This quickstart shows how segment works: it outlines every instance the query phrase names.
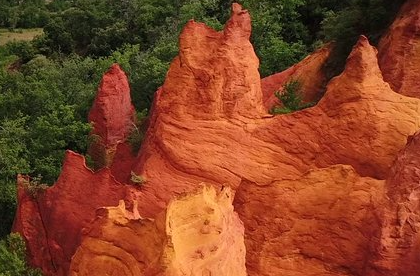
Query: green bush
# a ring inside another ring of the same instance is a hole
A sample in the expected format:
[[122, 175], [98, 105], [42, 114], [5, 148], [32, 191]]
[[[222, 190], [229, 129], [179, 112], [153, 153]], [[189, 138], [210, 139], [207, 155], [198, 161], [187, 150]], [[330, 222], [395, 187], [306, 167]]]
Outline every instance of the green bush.
[[17, 192], [16, 188], [17, 188], [15, 181], [7, 181], [2, 178], [0, 184], [0, 222], [1, 220], [0, 229], [0, 239], [4, 237], [10, 233], [12, 224], [14, 219], [17, 202], [16, 198]]
[[30, 42], [26, 41], [11, 41], [5, 45], [6, 52], [10, 55], [15, 55], [21, 58], [22, 62], [25, 63], [29, 61], [35, 56], [36, 52], [36, 50]]
[[49, 15], [45, 5], [47, 1], [41, 0], [27, 0], [23, 1], [11, 0], [2, 0], [0, 3], [0, 27], [4, 27], [8, 28], [13, 29], [17, 27], [22, 28], [30, 28], [43, 27], [48, 19]]
[[30, 268], [26, 263], [26, 247], [25, 242], [21, 236], [16, 233], [12, 233], [6, 237], [6, 239], [0, 241], [0, 276], [42, 276], [41, 270]]
[[130, 179], [131, 181], [139, 186], [144, 185], [142, 184], [146, 183], [146, 179], [143, 175], [139, 175], [135, 174], [132, 170], [131, 173], [131, 177]]
[[300, 81], [296, 80], [292, 80], [285, 83], [282, 91], [276, 91], [275, 96], [282, 102], [283, 106], [276, 106], [271, 109], [270, 113], [275, 115], [280, 114], [285, 114], [300, 110], [314, 105], [314, 103], [305, 103], [307, 104], [302, 103], [302, 85]]
[[132, 130], [129, 136], [128, 137], [127, 141], [130, 145], [132, 149], [133, 154], [137, 154], [140, 148], [142, 143], [145, 136], [146, 127], [144, 125], [145, 122], [147, 117], [147, 109], [145, 109], [141, 112], [137, 112], [136, 117], [136, 122], [133, 126]]

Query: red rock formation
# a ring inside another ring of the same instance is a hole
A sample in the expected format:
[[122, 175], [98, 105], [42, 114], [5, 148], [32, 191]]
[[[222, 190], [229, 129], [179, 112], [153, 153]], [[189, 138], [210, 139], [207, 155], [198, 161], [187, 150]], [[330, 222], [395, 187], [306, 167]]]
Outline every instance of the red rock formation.
[[77, 276], [84, 275], [155, 275], [182, 276], [209, 275], [246, 276], [245, 261], [244, 228], [232, 206], [233, 195], [228, 187], [219, 193], [212, 187], [205, 187], [200, 191], [186, 195], [171, 202], [164, 213], [158, 216], [156, 220], [142, 219], [135, 208], [133, 213], [126, 211], [123, 200], [118, 207], [105, 208], [98, 210], [98, 217], [84, 235], [81, 245], [73, 258], [69, 275]]
[[128, 142], [124, 142], [117, 145], [114, 156], [113, 157], [113, 161], [111, 165], [110, 164], [111, 173], [117, 181], [124, 183], [128, 183], [131, 176], [131, 170], [136, 161], [136, 155], [133, 149], [133, 145]]
[[376, 244], [380, 236], [381, 222], [379, 218], [384, 198], [383, 185], [384, 181], [361, 177], [349, 166], [337, 165], [323, 169], [317, 169], [309, 172], [300, 177], [288, 180], [276, 181], [268, 185], [261, 186], [256, 183], [245, 181], [240, 185], [235, 198], [235, 207], [245, 225], [248, 275], [286, 275], [290, 276], [319, 275], [365, 275], [368, 262], [371, 256], [378, 248]]
[[251, 29], [249, 14], [237, 4], [233, 4], [232, 17], [226, 24], [225, 29], [221, 32], [217, 32], [204, 24], [191, 21], [186, 24], [180, 36], [180, 54], [172, 63], [165, 82], [160, 93], [165, 96], [160, 97], [156, 112], [170, 114], [174, 117], [209, 120], [221, 117], [235, 118], [236, 117], [257, 118], [263, 115], [261, 88], [259, 84], [260, 77], [257, 70], [259, 61], [249, 40]]
[[374, 268], [369, 275], [376, 276], [395, 276], [399, 275], [410, 276], [415, 276], [419, 275], [420, 267], [420, 181], [420, 158], [419, 154], [420, 146], [420, 133], [417, 133], [414, 137], [410, 137], [408, 144], [405, 149], [401, 151], [393, 166], [389, 177], [386, 184], [387, 197], [388, 201], [380, 245], [380, 251]]
[[19, 198], [20, 208], [18, 209], [13, 230], [21, 233], [26, 240], [32, 256], [32, 263], [36, 266], [42, 267], [46, 275], [67, 275], [70, 260], [80, 243], [81, 230], [88, 225], [95, 215], [95, 210], [101, 206], [116, 205], [120, 199], [126, 197], [128, 186], [124, 186], [116, 181], [107, 168], [101, 170], [95, 173], [86, 167], [83, 156], [71, 152], [67, 152], [62, 171], [59, 178], [53, 187], [47, 189], [34, 198], [32, 198], [21, 190]]
[[131, 101], [130, 90], [127, 77], [118, 64], [113, 64], [103, 77], [101, 82], [93, 105], [89, 114], [89, 120], [93, 125], [93, 129], [92, 133], [100, 136], [103, 142], [106, 147], [112, 147], [125, 140], [132, 128], [135, 111]]
[[162, 249], [166, 238], [162, 232], [165, 226], [161, 219], [154, 221], [150, 219], [141, 219], [135, 209], [133, 213], [126, 211], [124, 201], [120, 201], [119, 207], [114, 207], [102, 208], [97, 211], [97, 217], [84, 232], [81, 244], [74, 256], [72, 260], [69, 275], [113, 275], [117, 276], [134, 275], [157, 275], [160, 271], [154, 269], [158, 267], [159, 261], [163, 254]]
[[[94, 126], [90, 135], [91, 144], [89, 150], [89, 154], [93, 159], [96, 168], [109, 167], [113, 163], [113, 159], [119, 144], [124, 143], [135, 126], [135, 111], [134, 107], [131, 103], [130, 89], [127, 77], [119, 65], [115, 64], [105, 73], [102, 79], [94, 102], [89, 114], [89, 121]], [[124, 151], [116, 154], [123, 159], [130, 159], [134, 160], [134, 154]], [[124, 179], [125, 174], [121, 178], [117, 175], [118, 179]]]
[[32, 191], [32, 194], [27, 190], [30, 179], [19, 175], [17, 180], [18, 186], [18, 192], [17, 199], [18, 203], [13, 228], [13, 232], [19, 232], [27, 240], [27, 257], [31, 266], [42, 268], [44, 272], [51, 273], [57, 271], [53, 262], [52, 262], [50, 249], [48, 243], [48, 238], [43, 220], [40, 211], [39, 205], [34, 196], [38, 195], [43, 191]]
[[404, 95], [420, 98], [420, 84], [419, 80], [420, 76], [420, 6], [418, 0], [408, 0], [403, 6], [399, 14], [386, 35], [381, 40], [379, 44], [379, 64], [383, 73], [385, 81], [389, 82], [392, 88], [396, 91]]
[[288, 180], [276, 181], [266, 186], [244, 180], [236, 192], [235, 207], [245, 225], [248, 275], [354, 275], [377, 276], [417, 276], [420, 269], [420, 195], [419, 191], [420, 173], [420, 133], [418, 133], [399, 154], [386, 181], [359, 176], [352, 167], [340, 165], [310, 171], [302, 176]]
[[306, 57], [305, 59], [284, 71], [267, 77], [262, 79], [261, 83], [263, 95], [263, 100], [265, 108], [269, 110], [274, 106], [280, 104], [277, 98], [274, 94], [277, 91], [281, 91], [285, 83], [291, 80], [298, 80], [302, 85], [302, 101], [306, 103], [316, 102], [321, 98], [327, 83], [327, 78], [323, 70], [325, 64], [331, 53], [332, 45], [329, 44]]
[[[336, 164], [350, 164], [362, 175], [384, 179], [397, 152], [404, 147], [407, 136], [415, 132], [420, 126], [420, 100], [406, 97], [393, 92], [383, 80], [377, 64], [376, 51], [368, 42], [366, 38], [362, 37], [351, 54], [345, 71], [328, 85], [326, 95], [317, 106], [295, 113], [271, 118], [265, 117], [258, 119], [219, 117], [212, 120], [193, 119], [188, 112], [175, 114], [165, 106], [171, 106], [171, 101], [177, 102], [178, 93], [165, 93], [165, 86], [158, 93], [152, 115], [151, 124], [134, 171], [149, 180], [143, 185], [143, 191], [156, 197], [152, 200], [164, 207], [172, 194], [187, 191], [203, 181], [217, 185], [224, 183], [236, 188], [244, 178], [257, 183], [269, 183], [274, 179], [297, 176], [311, 168], [328, 166]], [[139, 203], [142, 210], [148, 210], [147, 216], [153, 216], [159, 209], [151, 210], [150, 201]], [[178, 83], [172, 72], [167, 78], [165, 84]], [[186, 67], [179, 68], [176, 61], [169, 70], [190, 70]], [[184, 101], [185, 110], [191, 107]], [[196, 80], [191, 84], [183, 83], [187, 86], [193, 86]], [[257, 72], [256, 63], [253, 71]], [[180, 71], [175, 75], [183, 75]]]

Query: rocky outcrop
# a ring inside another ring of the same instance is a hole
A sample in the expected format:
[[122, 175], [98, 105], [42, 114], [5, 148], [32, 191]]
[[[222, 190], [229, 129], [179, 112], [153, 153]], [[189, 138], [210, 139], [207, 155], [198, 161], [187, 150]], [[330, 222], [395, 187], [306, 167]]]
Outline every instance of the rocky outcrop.
[[265, 113], [262, 107], [262, 96], [258, 69], [259, 61], [249, 40], [251, 31], [250, 16], [246, 10], [242, 10], [239, 4], [233, 4], [232, 15], [222, 32], [217, 32], [204, 24], [191, 21], [186, 24], [180, 36], [180, 52], [171, 65], [166, 79], [158, 97], [158, 104], [154, 109], [161, 114], [170, 114], [175, 118], [184, 118], [210, 120], [222, 117], [233, 118], [237, 117], [254, 118], [259, 118]]
[[17, 212], [13, 230], [21, 233], [27, 241], [28, 248], [33, 257], [32, 262], [35, 266], [42, 267], [46, 275], [67, 275], [70, 260], [80, 243], [81, 230], [89, 225], [95, 214], [96, 209], [102, 206], [117, 205], [121, 198], [126, 198], [127, 190], [132, 186], [124, 186], [115, 180], [107, 167], [95, 173], [85, 166], [84, 157], [69, 151], [66, 155], [60, 176], [56, 183], [33, 197], [26, 191], [20, 189], [19, 196], [20, 207]]
[[381, 249], [373, 270], [369, 275], [392, 276], [402, 275], [407, 276], [413, 276], [418, 275], [420, 268], [420, 172], [420, 158], [419, 154], [420, 146], [420, 132], [414, 136], [409, 138], [409, 142], [405, 149], [400, 152], [393, 166], [389, 177], [386, 183], [386, 195], [388, 200], [384, 220], [380, 244], [379, 248]]
[[420, 145], [420, 133], [409, 139], [408, 145], [399, 153], [387, 180], [379, 180], [367, 177], [360, 177], [351, 166], [337, 165], [322, 169], [312, 170], [299, 177], [287, 180], [275, 181], [267, 185], [261, 185], [244, 180], [238, 188], [234, 204], [236, 209], [245, 225], [248, 275], [355, 275], [378, 276], [416, 276], [420, 270], [420, 233], [420, 202], [419, 198], [420, 166], [418, 153]]
[[[130, 89], [127, 77], [118, 64], [113, 64], [105, 74], [102, 79], [94, 102], [89, 114], [89, 120], [93, 128], [90, 134], [90, 138], [89, 154], [92, 158], [96, 168], [109, 167], [112, 163], [117, 150], [118, 145], [125, 142], [133, 129], [135, 128], [135, 109], [131, 102]], [[124, 152], [125, 157], [119, 157], [122, 159], [134, 159], [134, 154]], [[121, 155], [121, 152], [116, 155]]]
[[31, 262], [35, 266], [42, 267], [46, 275], [67, 275], [70, 260], [80, 243], [81, 229], [88, 226], [95, 214], [95, 210], [100, 207], [116, 204], [123, 198], [129, 198], [131, 193], [135, 193], [136, 189], [131, 186], [121, 184], [118, 180], [127, 182], [129, 178], [132, 164], [135, 159], [135, 155], [126, 141], [135, 123], [135, 111], [131, 102], [130, 91], [127, 77], [120, 67], [115, 64], [106, 73], [103, 78], [89, 116], [89, 120], [93, 126], [90, 136], [91, 142], [89, 152], [97, 168], [106, 167], [112, 167], [102, 169], [95, 173], [85, 165], [84, 157], [70, 151], [66, 153], [61, 174], [54, 186], [33, 194], [26, 183], [30, 183], [30, 179], [19, 178], [19, 207], [17, 211], [14, 227], [14, 231], [21, 232], [27, 241]]
[[388, 33], [382, 38], [378, 46], [379, 52], [379, 64], [383, 73], [384, 80], [390, 83], [392, 89], [404, 95], [413, 97], [420, 98], [420, 84], [419, 80], [420, 76], [420, 6], [417, 0], [407, 0], [396, 19], [389, 29]]
[[127, 211], [123, 201], [116, 207], [103, 208], [98, 210], [96, 219], [85, 233], [81, 245], [73, 258], [69, 275], [77, 276], [84, 275], [154, 275], [183, 276], [208, 275], [246, 276], [245, 259], [244, 228], [232, 206], [233, 195], [228, 187], [218, 192], [212, 187], [203, 187], [203, 189], [189, 195], [185, 195], [171, 202], [164, 213], [157, 216], [156, 220], [141, 218], [134, 204], [133, 213]]
[[18, 232], [26, 239], [27, 249], [27, 258], [30, 266], [42, 268], [43, 271], [47, 273], [52, 273], [56, 271], [56, 268], [52, 260], [51, 254], [48, 242], [48, 237], [40, 211], [39, 205], [35, 197], [43, 192], [43, 190], [37, 189], [31, 191], [29, 188], [30, 182], [30, 178], [19, 175], [17, 181], [18, 189], [17, 200], [18, 204], [13, 225], [13, 232]]
[[324, 69], [325, 64], [330, 56], [333, 46], [332, 44], [329, 44], [316, 51], [308, 56], [300, 62], [281, 72], [261, 79], [261, 83], [263, 95], [263, 100], [265, 108], [269, 110], [276, 105], [281, 104], [274, 93], [277, 91], [282, 91], [284, 84], [290, 81], [295, 80], [300, 82], [302, 86], [301, 92], [302, 102], [307, 103], [317, 102], [323, 95], [328, 80], [325, 74]]
[[378, 243], [381, 231], [381, 209], [384, 199], [384, 181], [359, 176], [351, 166], [336, 165], [323, 169], [312, 170], [300, 177], [288, 180], [276, 181], [267, 185], [261, 186], [256, 183], [245, 181], [240, 185], [235, 198], [235, 207], [245, 225], [248, 275], [286, 275], [290, 276], [317, 275], [366, 275], [367, 264], [372, 255], [378, 248]]
[[[164, 87], [158, 93], [152, 114], [151, 125], [148, 131], [136, 165], [133, 170], [138, 175], [142, 175], [148, 180], [143, 186], [143, 191], [155, 196], [154, 200], [164, 207], [172, 194], [187, 191], [202, 182], [210, 183], [215, 185], [226, 184], [236, 189], [244, 178], [256, 183], [266, 184], [276, 179], [298, 176], [311, 168], [321, 168], [336, 164], [348, 164], [353, 166], [360, 175], [385, 179], [396, 154], [405, 145], [407, 136], [412, 134], [420, 127], [420, 100], [406, 97], [392, 91], [388, 84], [384, 82], [377, 63], [376, 50], [370, 45], [366, 38], [362, 37], [349, 57], [347, 66], [344, 73], [330, 82], [324, 97], [317, 106], [298, 112], [281, 116], [271, 117], [265, 115], [258, 119], [224, 117], [220, 115], [212, 120], [194, 119], [187, 113], [174, 115], [171, 109], [162, 109], [160, 105], [170, 106], [171, 98], [176, 98], [177, 94], [165, 93]], [[139, 202], [141, 209], [159, 213], [159, 208], [152, 210], [149, 202]], [[177, 82], [170, 73], [165, 83]], [[185, 101], [185, 109], [190, 108]], [[253, 68], [257, 73], [257, 65]]]

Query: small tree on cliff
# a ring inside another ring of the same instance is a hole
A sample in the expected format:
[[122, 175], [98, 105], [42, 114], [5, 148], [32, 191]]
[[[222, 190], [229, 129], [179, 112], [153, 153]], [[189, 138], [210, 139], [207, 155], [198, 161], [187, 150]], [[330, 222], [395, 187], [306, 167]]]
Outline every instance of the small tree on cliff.
[[275, 95], [283, 105], [281, 106], [275, 106], [271, 109], [270, 113], [275, 115], [280, 114], [285, 114], [300, 110], [314, 105], [314, 103], [305, 103], [307, 104], [302, 103], [302, 85], [300, 81], [296, 80], [292, 80], [285, 83], [282, 91], [275, 91]]

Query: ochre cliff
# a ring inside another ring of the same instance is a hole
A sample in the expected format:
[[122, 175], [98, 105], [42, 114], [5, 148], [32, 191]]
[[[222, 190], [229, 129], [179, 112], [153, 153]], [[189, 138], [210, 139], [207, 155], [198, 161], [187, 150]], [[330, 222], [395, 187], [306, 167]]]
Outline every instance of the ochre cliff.
[[[142, 175], [148, 180], [143, 186], [143, 191], [156, 196], [154, 200], [165, 206], [171, 194], [190, 189], [201, 182], [211, 183], [217, 185], [226, 184], [236, 189], [243, 178], [258, 183], [269, 183], [274, 179], [297, 176], [311, 168], [324, 167], [336, 164], [348, 164], [353, 166], [359, 174], [384, 179], [397, 152], [405, 145], [407, 136], [415, 132], [420, 127], [420, 100], [403, 96], [392, 91], [387, 83], [383, 81], [377, 62], [375, 49], [370, 45], [366, 38], [362, 37], [349, 57], [347, 67], [341, 75], [330, 82], [324, 97], [317, 106], [294, 113], [275, 117], [266, 114], [257, 120], [244, 117], [232, 118], [219, 114], [217, 118], [207, 120], [191, 118], [187, 113], [182, 116], [173, 114], [170, 109], [162, 108], [161, 104], [171, 106], [172, 99], [177, 102], [177, 93], [165, 93], [164, 87], [158, 93], [152, 115], [151, 124], [142, 147], [137, 164], [133, 170], [137, 175]], [[152, 212], [159, 212], [150, 208], [153, 203], [139, 200], [140, 209]], [[169, 74], [164, 85], [179, 81]], [[189, 102], [184, 102], [185, 109], [191, 108]], [[188, 85], [193, 86], [197, 80], [193, 78], [194, 82]], [[257, 73], [257, 65], [253, 69]]]
[[130, 89], [127, 77], [118, 64], [113, 64], [105, 74], [102, 79], [94, 102], [89, 114], [89, 120], [93, 125], [93, 129], [92, 133], [98, 135], [105, 147], [113, 147], [122, 142], [126, 139], [132, 127], [135, 112], [134, 107], [131, 102]]
[[[66, 275], [70, 260], [80, 242], [81, 230], [88, 226], [95, 214], [96, 209], [101, 206], [117, 205], [120, 199], [126, 198], [127, 187], [116, 181], [108, 169], [103, 169], [95, 173], [85, 166], [84, 157], [72, 152], [67, 152], [61, 174], [54, 186], [43, 191], [39, 191], [36, 197], [32, 197], [28, 192], [23, 190], [24, 183], [20, 182], [19, 197], [20, 205], [18, 209], [13, 230], [21, 232], [28, 241], [28, 248], [32, 255], [31, 264], [42, 267], [46, 275]], [[46, 239], [40, 239], [41, 234]]]
[[113, 174], [118, 180], [123, 181], [127, 180], [130, 173], [129, 169], [135, 158], [135, 154], [130, 151], [127, 140], [132, 131], [136, 128], [135, 113], [135, 109], [131, 102], [130, 89], [127, 76], [118, 64], [113, 64], [105, 74], [102, 79], [94, 102], [89, 114], [89, 121], [92, 125], [92, 130], [89, 136], [90, 143], [88, 152], [91, 157], [96, 169], [104, 167], [112, 167]]
[[343, 165], [337, 165], [322, 169], [312, 170], [299, 177], [287, 180], [275, 181], [267, 185], [262, 186], [248, 181], [243, 181], [238, 190], [235, 200], [235, 207], [245, 224], [248, 275], [286, 275], [290, 276], [301, 275], [365, 275], [366, 266], [373, 253], [377, 250], [381, 227], [380, 215], [384, 197], [384, 185], [383, 181], [365, 177], [360, 177], [351, 166]]
[[[163, 86], [157, 91], [151, 112], [147, 132], [138, 155], [134, 155], [126, 140], [135, 122], [127, 78], [116, 64], [105, 74], [89, 118], [95, 124], [91, 136], [96, 137], [105, 154], [94, 160], [103, 168], [94, 171], [86, 167], [84, 157], [72, 152], [67, 153], [62, 172], [55, 185], [33, 195], [25, 186], [29, 180], [23, 177], [19, 179], [19, 204], [14, 227], [27, 241], [31, 264], [42, 268], [46, 275], [271, 275], [285, 275], [418, 276], [420, 270], [418, 229], [420, 212], [418, 188], [420, 167], [417, 155], [420, 135], [413, 136], [420, 128], [420, 100], [392, 88], [384, 79], [378, 62], [377, 51], [362, 35], [349, 56], [343, 73], [333, 79], [324, 87], [325, 78], [320, 69], [330, 50], [326, 48], [312, 55], [289, 70], [261, 81], [258, 71], [259, 62], [249, 41], [251, 27], [249, 13], [234, 3], [232, 14], [223, 31], [217, 32], [201, 23], [190, 21], [181, 33], [179, 54], [172, 63]], [[324, 95], [317, 105], [297, 112], [276, 116], [267, 113], [270, 94], [282, 86], [286, 78], [307, 77], [306, 88], [312, 87], [316, 93], [306, 95], [312, 101], [321, 91]], [[97, 152], [97, 144], [92, 144], [91, 152]]]
[[214, 187], [203, 187], [202, 189], [174, 200], [169, 204], [166, 211], [158, 215], [155, 220], [141, 218], [134, 204], [133, 213], [127, 211], [123, 201], [116, 207], [102, 208], [97, 211], [97, 218], [85, 232], [81, 244], [73, 258], [69, 274], [75, 276], [88, 275], [113, 275], [117, 276], [132, 275], [159, 275], [176, 276], [217, 275], [246, 276], [245, 259], [244, 228], [232, 205], [233, 195], [228, 187], [217, 192]]
[[404, 95], [420, 98], [420, 83], [419, 81], [420, 75], [420, 6], [418, 0], [408, 0], [403, 6], [400, 12], [394, 22], [390, 27], [388, 32], [381, 40], [379, 46], [379, 64], [383, 73], [384, 80], [390, 83], [392, 89]]
[[420, 146], [420, 131], [413, 136], [409, 137], [407, 146], [399, 153], [393, 165], [385, 185], [387, 202], [385, 210], [384, 220], [380, 240], [379, 253], [375, 266], [376, 270], [371, 275], [391, 276], [404, 275], [410, 276], [418, 275], [420, 268], [420, 193], [419, 185], [420, 181], [420, 158], [419, 154]]

